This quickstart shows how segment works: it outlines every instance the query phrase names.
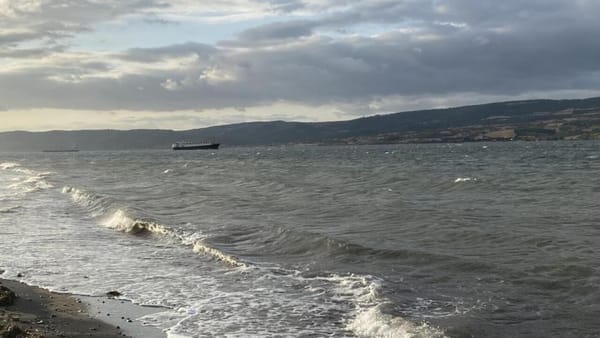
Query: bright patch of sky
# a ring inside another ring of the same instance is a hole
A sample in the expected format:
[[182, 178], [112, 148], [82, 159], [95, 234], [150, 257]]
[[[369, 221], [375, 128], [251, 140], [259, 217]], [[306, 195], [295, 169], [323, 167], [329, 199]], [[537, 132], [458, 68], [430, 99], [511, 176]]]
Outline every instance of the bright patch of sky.
[[[229, 40], [234, 40], [240, 32], [267, 24], [292, 20], [302, 19], [302, 16], [296, 15], [282, 16], [280, 15], [229, 21], [213, 19], [207, 16], [200, 20], [192, 20], [170, 21], [144, 16], [131, 16], [92, 25], [90, 30], [82, 32], [74, 36], [69, 43], [72, 50], [85, 51], [116, 52], [134, 48], [151, 48], [191, 42], [214, 45], [220, 41]], [[318, 34], [334, 37], [353, 36], [373, 37], [382, 33], [408, 27], [413, 23], [405, 21], [401, 24], [359, 23], [341, 28], [322, 27], [316, 30]], [[327, 13], [312, 15], [310, 19], [317, 20], [325, 17]]]
[[210, 22], [186, 21], [174, 22], [154, 20], [137, 17], [124, 20], [119, 20], [101, 23], [93, 26], [91, 31], [82, 33], [73, 38], [71, 45], [73, 49], [77, 50], [114, 52], [134, 48], [151, 48], [190, 42], [209, 44], [214, 44], [219, 41], [233, 39], [239, 32], [256, 26], [273, 22], [282, 18], [266, 18], [232, 22]]
[[332, 29], [323, 29], [320, 33], [333, 37], [357, 36], [364, 37], [375, 37], [382, 33], [392, 31], [401, 28], [406, 27], [406, 24], [399, 25], [397, 24], [384, 24], [364, 23], [331, 30]]
[[357, 23], [352, 25], [348, 25], [345, 27], [332, 30], [330, 29], [322, 29], [320, 33], [333, 37], [344, 37], [348, 36], [367, 37], [377, 37], [383, 34], [396, 31], [409, 31], [423, 23], [416, 20], [406, 20], [399, 23]]

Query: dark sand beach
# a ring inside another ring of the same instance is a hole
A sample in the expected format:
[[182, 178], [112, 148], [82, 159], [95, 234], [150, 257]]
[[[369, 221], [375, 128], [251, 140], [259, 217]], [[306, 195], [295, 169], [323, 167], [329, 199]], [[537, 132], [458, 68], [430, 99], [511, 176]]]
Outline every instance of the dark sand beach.
[[[163, 333], [156, 329], [142, 326], [131, 319], [156, 310], [148, 309], [140, 311], [141, 307], [128, 303], [101, 297], [77, 297], [66, 294], [53, 293], [43, 289], [15, 281], [0, 279], [0, 311], [0, 338], [15, 337], [112, 337], [137, 336], [164, 337]], [[2, 294], [7, 294], [7, 289], [13, 292], [16, 296], [13, 302], [8, 300], [9, 305], [2, 305]], [[111, 320], [99, 320], [100, 315], [110, 318], [111, 313], [107, 311], [113, 311]], [[119, 309], [130, 313], [127, 318]]]

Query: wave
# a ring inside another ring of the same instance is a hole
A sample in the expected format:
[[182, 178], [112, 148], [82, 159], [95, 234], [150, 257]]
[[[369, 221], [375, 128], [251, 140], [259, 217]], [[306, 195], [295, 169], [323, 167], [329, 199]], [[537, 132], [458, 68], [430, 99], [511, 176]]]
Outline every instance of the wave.
[[345, 328], [360, 337], [411, 338], [438, 338], [446, 337], [443, 331], [426, 323], [417, 323], [398, 316], [386, 313], [386, 309], [393, 307], [392, 303], [382, 295], [383, 280], [369, 275], [347, 275], [331, 274], [329, 275], [308, 277], [319, 280], [325, 280], [336, 285], [337, 300], [342, 300], [349, 297], [350, 301], [354, 304], [354, 311], [345, 324]]
[[49, 189], [55, 187], [45, 179], [49, 176], [49, 173], [33, 173], [33, 175], [25, 178], [20, 182], [14, 184], [8, 187], [14, 187], [19, 188], [27, 192], [34, 192]]
[[95, 199], [94, 195], [78, 189], [68, 186], [66, 186], [62, 188], [62, 193], [66, 194], [70, 194], [73, 200], [79, 204], [81, 204], [87, 206], [93, 205], [96, 199]]
[[0, 163], [0, 169], [5, 170], [13, 169], [19, 167], [20, 165], [19, 163], [11, 162], [3, 162], [5, 163]]
[[18, 210], [22, 208], [21, 206], [14, 206], [12, 207], [2, 208], [0, 209], [0, 213], [7, 214], [12, 213], [16, 213], [17, 211]]
[[[289, 270], [276, 266], [265, 264], [256, 264], [244, 261], [235, 255], [229, 254], [211, 245], [207, 235], [197, 232], [188, 232], [167, 226], [153, 220], [137, 217], [135, 212], [129, 211], [114, 200], [80, 189], [66, 186], [62, 189], [63, 193], [70, 195], [73, 201], [96, 215], [100, 209], [102, 214], [97, 216], [101, 225], [120, 232], [141, 236], [157, 236], [170, 239], [191, 248], [194, 253], [206, 256], [235, 268], [251, 269], [261, 276], [269, 275], [275, 278], [296, 278], [306, 285], [317, 288], [322, 284], [333, 290], [331, 296], [334, 301], [349, 304], [349, 312], [342, 323], [346, 329], [361, 337], [444, 337], [443, 332], [427, 324], [421, 324], [384, 312], [391, 302], [381, 293], [383, 281], [373, 276], [329, 273], [313, 275], [295, 270]], [[380, 250], [329, 238], [323, 235], [280, 229], [272, 232], [272, 237], [266, 236], [260, 249], [287, 254], [316, 255], [320, 253], [329, 256], [351, 256], [362, 255], [368, 257], [377, 256], [381, 258], [419, 255], [415, 253], [396, 250]]]
[[62, 188], [63, 193], [70, 195], [73, 201], [87, 209], [91, 212], [92, 216], [100, 218], [100, 224], [108, 228], [118, 231], [134, 235], [157, 235], [173, 239], [183, 245], [191, 247], [193, 252], [209, 256], [230, 266], [235, 267], [248, 267], [247, 263], [243, 262], [237, 257], [226, 253], [216, 248], [209, 246], [206, 242], [207, 238], [196, 233], [189, 233], [172, 228], [154, 221], [140, 218], [132, 215], [122, 208], [117, 207], [118, 203], [111, 199], [107, 198], [79, 189], [68, 186]]
[[433, 327], [426, 323], [418, 324], [400, 317], [391, 315], [384, 312], [385, 304], [380, 304], [359, 312], [353, 320], [348, 324], [347, 328], [359, 336], [364, 337], [409, 338], [416, 338], [420, 337], [427, 338], [446, 337], [443, 331], [437, 328]]
[[22, 167], [20, 164], [13, 162], [5, 162], [0, 164], [0, 169], [15, 172], [13, 173], [23, 174], [13, 178], [14, 183], [7, 186], [8, 189], [16, 190], [18, 194], [35, 192], [48, 189], [55, 187], [46, 179], [54, 173], [50, 172], [40, 172]]
[[62, 187], [62, 193], [70, 195], [71, 199], [77, 204], [83, 207], [90, 213], [92, 217], [99, 217], [105, 215], [114, 203], [113, 199], [102, 197], [86, 191], [68, 186]]
[[193, 247], [193, 251], [196, 253], [208, 254], [227, 264], [231, 266], [238, 267], [249, 267], [246, 263], [241, 262], [236, 256], [226, 254], [219, 250], [212, 247], [208, 246], [201, 240], [194, 242]]
[[126, 212], [120, 209], [102, 221], [102, 225], [119, 231], [134, 234], [144, 234], [149, 233], [165, 235], [171, 235], [174, 231], [158, 223], [133, 218], [126, 214]]
[[350, 292], [353, 296], [356, 308], [353, 317], [346, 324], [346, 329], [350, 330], [360, 337], [412, 338], [426, 337], [429, 338], [445, 337], [444, 332], [426, 323], [419, 324], [401, 317], [386, 313], [386, 309], [392, 306], [391, 302], [381, 295], [383, 280], [370, 276], [333, 276], [332, 279], [337, 280], [341, 288], [346, 292]]
[[282, 227], [278, 227], [262, 232], [256, 232], [251, 239], [258, 242], [253, 243], [252, 247], [257, 247], [261, 254], [283, 255], [296, 256], [323, 256], [329, 259], [334, 258], [338, 260], [350, 260], [355, 261], [358, 257], [366, 261], [373, 259], [382, 260], [395, 260], [399, 259], [425, 261], [429, 262], [445, 260], [450, 258], [418, 250], [402, 249], [396, 249], [374, 248], [341, 239], [333, 238], [325, 234], [303, 231], [299, 231]]

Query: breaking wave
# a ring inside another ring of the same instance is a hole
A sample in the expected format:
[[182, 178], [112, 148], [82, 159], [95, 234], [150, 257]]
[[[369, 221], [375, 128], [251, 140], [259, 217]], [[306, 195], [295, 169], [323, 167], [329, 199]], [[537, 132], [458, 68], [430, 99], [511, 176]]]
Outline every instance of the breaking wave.
[[227, 254], [216, 248], [209, 246], [206, 242], [206, 237], [200, 236], [196, 233], [189, 233], [172, 228], [150, 220], [141, 219], [129, 214], [123, 209], [114, 207], [115, 203], [112, 199], [105, 198], [83, 190], [67, 186], [62, 189], [63, 193], [70, 195], [73, 201], [91, 211], [94, 217], [99, 217], [101, 225], [114, 230], [134, 235], [147, 235], [154, 234], [174, 239], [186, 246], [190, 246], [195, 253], [206, 255], [233, 267], [247, 267], [247, 263], [243, 262], [235, 256]]
[[426, 323], [419, 324], [401, 317], [386, 313], [386, 308], [391, 306], [391, 302], [382, 295], [383, 281], [376, 277], [368, 275], [347, 275], [331, 274], [330, 276], [311, 277], [320, 280], [325, 280], [334, 284], [336, 289], [337, 300], [342, 301], [349, 299], [353, 303], [354, 311], [345, 323], [346, 329], [361, 337], [409, 338], [439, 338], [446, 337], [443, 331]]
[[29, 193], [49, 189], [54, 186], [46, 179], [54, 173], [48, 172], [40, 172], [28, 169], [23, 167], [19, 164], [14, 162], [5, 162], [0, 164], [0, 169], [11, 171], [18, 175], [12, 179], [14, 183], [8, 185], [7, 188], [15, 191], [18, 193]]
[[193, 248], [194, 253], [198, 253], [210, 255], [223, 262], [231, 266], [238, 267], [249, 267], [246, 263], [241, 262], [237, 256], [229, 255], [219, 250], [209, 246], [205, 244], [202, 240], [194, 241]]
[[150, 233], [164, 235], [171, 235], [172, 230], [162, 225], [153, 222], [136, 219], [129, 217], [124, 211], [119, 209], [102, 221], [102, 225], [106, 226], [106, 227], [120, 231], [137, 235]]
[[359, 336], [364, 337], [409, 338], [441, 338], [446, 336], [442, 331], [437, 328], [433, 327], [426, 323], [417, 324], [403, 318], [387, 314], [382, 310], [386, 305], [380, 304], [359, 312], [353, 320], [349, 323], [348, 328]]
[[20, 164], [13, 162], [3, 162], [5, 163], [0, 163], [0, 169], [5, 170], [13, 169], [19, 167], [20, 165]]

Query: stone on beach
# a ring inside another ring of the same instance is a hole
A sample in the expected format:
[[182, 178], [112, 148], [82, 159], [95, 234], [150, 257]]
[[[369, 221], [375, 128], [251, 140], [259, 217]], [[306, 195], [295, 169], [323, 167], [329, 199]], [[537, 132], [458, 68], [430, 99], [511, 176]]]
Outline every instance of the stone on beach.
[[110, 291], [106, 293], [106, 296], [110, 298], [115, 298], [121, 296], [121, 293], [117, 291]]
[[0, 286], [0, 306], [8, 306], [13, 305], [16, 299], [16, 296], [14, 292], [8, 288], [4, 286]]

